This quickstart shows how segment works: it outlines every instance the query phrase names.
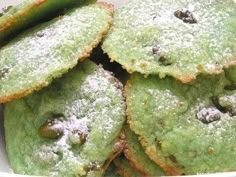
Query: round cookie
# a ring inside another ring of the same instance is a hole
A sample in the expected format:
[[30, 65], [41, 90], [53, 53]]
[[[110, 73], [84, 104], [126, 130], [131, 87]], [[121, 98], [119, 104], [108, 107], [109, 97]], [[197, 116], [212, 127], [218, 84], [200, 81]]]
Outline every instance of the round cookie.
[[4, 39], [5, 39], [10, 35], [35, 23], [45, 18], [48, 18], [48, 16], [52, 16], [52, 14], [56, 13], [59, 11], [69, 7], [74, 7], [85, 3], [91, 2], [95, 2], [95, 0], [62, 0], [64, 1], [53, 0], [47, 1], [49, 0], [24, 0], [19, 4], [14, 6], [10, 6], [6, 8], [3, 11], [3, 13], [0, 13], [0, 42]]
[[121, 155], [115, 159], [114, 158], [114, 162], [117, 168], [116, 173], [117, 173], [122, 177], [141, 177], [142, 175], [140, 173], [130, 166], [127, 160], [124, 156]]
[[79, 59], [81, 60], [90, 55], [90, 53], [95, 46], [99, 43], [110, 27], [112, 20], [112, 9], [110, 5], [102, 3], [98, 3], [78, 8], [72, 10], [62, 17], [53, 20], [39, 25], [23, 33], [2, 48], [0, 50], [0, 103], [7, 102], [27, 95], [35, 90], [38, 90], [46, 86], [55, 78], [60, 76], [76, 65]]
[[124, 151], [124, 153], [129, 162], [130, 166], [137, 170], [138, 171], [145, 176], [165, 176], [165, 174], [163, 171], [157, 164], [150, 160], [150, 158], [145, 154], [144, 149], [140, 143], [138, 139], [138, 136], [133, 133], [128, 126], [129, 125], [125, 125], [123, 128], [125, 134], [126, 142], [126, 147]]
[[236, 25], [236, 4], [234, 0], [227, 0], [223, 3], [218, 0], [207, 1], [205, 0], [148, 0], [131, 0], [115, 12], [114, 19], [114, 25], [103, 44], [103, 50], [109, 55], [111, 59], [118, 62], [131, 73], [135, 72], [139, 72], [146, 75], [153, 74], [158, 74], [162, 78], [167, 75], [172, 76], [184, 83], [187, 83], [195, 79], [197, 75], [201, 73], [214, 74], [221, 73], [225, 67], [236, 65], [236, 37], [235, 33]]
[[84, 61], [63, 77], [55, 81], [48, 87], [21, 99], [6, 104], [4, 112], [5, 120], [6, 145], [10, 164], [15, 173], [34, 175], [38, 175], [53, 176], [57, 177], [62, 176], [72, 177], [77, 176], [102, 176], [107, 166], [107, 162], [110, 162], [112, 157], [119, 151], [119, 134], [125, 118], [125, 105], [122, 93], [122, 85], [108, 72], [104, 70], [90, 61]]
[[168, 175], [193, 174], [236, 171], [236, 145], [235, 147], [236, 139], [235, 133], [236, 129], [236, 90], [226, 90], [225, 86], [231, 83], [225, 78], [224, 74], [206, 77], [200, 76], [194, 81], [189, 84], [183, 84], [173, 78], [168, 78], [160, 80], [153, 76], [146, 78], [139, 74], [134, 74], [126, 87], [125, 92], [127, 99], [127, 111], [129, 123], [132, 130], [138, 135], [145, 150], [149, 157], [163, 168]]

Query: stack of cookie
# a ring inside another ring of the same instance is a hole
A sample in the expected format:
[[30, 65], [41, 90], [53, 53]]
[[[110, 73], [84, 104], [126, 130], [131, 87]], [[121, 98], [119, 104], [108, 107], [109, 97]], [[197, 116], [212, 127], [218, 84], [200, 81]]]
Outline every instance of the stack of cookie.
[[[86, 176], [103, 176], [107, 167], [117, 154], [123, 150], [119, 135], [125, 120], [125, 103], [123, 93], [123, 85], [115, 78], [111, 72], [105, 70], [87, 58], [108, 31], [112, 23], [113, 6], [105, 3], [96, 3], [80, 6], [89, 2], [75, 0], [57, 1], [26, 0], [19, 5], [11, 8], [0, 17], [0, 41], [8, 41], [0, 48], [0, 103], [6, 103], [4, 111], [4, 119], [6, 146], [10, 164], [15, 173], [33, 175], [63, 177]], [[33, 20], [42, 22], [22, 32]], [[51, 16], [58, 16], [52, 20]], [[67, 8], [72, 6], [76, 8]]]
[[[128, 124], [124, 128], [127, 143], [124, 155], [132, 168], [139, 172], [141, 176], [159, 176], [164, 174], [160, 168], [168, 175], [179, 175], [236, 171], [236, 133], [236, 67], [236, 12], [236, 4], [234, 0], [218, 1], [200, 0], [196, 1], [182, 0], [177, 1], [173, 0], [131, 0], [115, 13], [113, 26], [102, 47], [112, 60], [118, 62], [132, 75], [126, 85], [125, 92], [127, 107]], [[130, 171], [124, 169], [121, 174], [126, 177]]]
[[[0, 18], [0, 41], [3, 45], [0, 49], [0, 103], [5, 103], [4, 120], [6, 144], [10, 165], [15, 173], [33, 175], [72, 177], [92, 176], [99, 177], [103, 176], [110, 177], [121, 176], [126, 177], [180, 175], [236, 171], [236, 32], [236, 4], [234, 0], [225, 0], [223, 4], [218, 0], [131, 0], [113, 13], [113, 7], [105, 3], [96, 3], [92, 0], [69, 0], [61, 2], [56, 1], [26, 0], [21, 4], [7, 10]], [[102, 45], [93, 50], [102, 40]]]

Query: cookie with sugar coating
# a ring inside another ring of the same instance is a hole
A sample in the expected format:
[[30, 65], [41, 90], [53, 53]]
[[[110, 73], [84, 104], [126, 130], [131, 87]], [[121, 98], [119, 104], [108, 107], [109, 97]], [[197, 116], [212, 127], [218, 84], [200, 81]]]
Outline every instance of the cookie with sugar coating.
[[235, 163], [236, 153], [235, 148], [236, 138], [235, 134], [236, 128], [236, 89], [232, 90], [225, 87], [231, 83], [224, 74], [213, 76], [200, 76], [195, 80], [188, 84], [183, 84], [170, 77], [163, 79], [157, 79], [154, 75], [146, 78], [140, 74], [134, 74], [126, 86], [125, 92], [127, 103], [127, 111], [130, 128], [138, 135], [144, 149], [149, 158], [156, 162], [169, 175], [179, 175], [183, 174], [190, 175], [202, 173], [227, 172], [236, 170], [236, 161]]
[[6, 104], [4, 112], [4, 121], [7, 151], [11, 167], [15, 173], [33, 175], [40, 175], [60, 177], [86, 176], [93, 175], [98, 177], [103, 176], [108, 164], [116, 154], [122, 150], [119, 135], [123, 124], [125, 120], [125, 102], [123, 97], [122, 84], [107, 71], [88, 60], [86, 60], [63, 77], [53, 82], [50, 86], [43, 89], [28, 96]]
[[62, 17], [57, 18], [53, 20], [39, 25], [23, 33], [0, 49], [0, 103], [6, 102], [25, 96], [50, 84], [53, 79], [59, 77], [77, 64], [78, 60], [82, 60], [89, 56], [93, 49], [102, 39], [109, 29], [112, 22], [112, 17], [113, 9], [111, 5], [103, 3], [97, 3], [90, 5], [81, 7], [70, 10]]
[[145, 75], [153, 74], [158, 75], [162, 78], [167, 75], [174, 77], [184, 83], [188, 83], [195, 79], [200, 73], [211, 74], [218, 74], [222, 72], [224, 68], [236, 65], [236, 37], [235, 33], [236, 25], [236, 4], [234, 0], [227, 0], [223, 3], [218, 0], [177, 0], [131, 0], [115, 12], [114, 19], [114, 25], [103, 44], [103, 49], [109, 56], [113, 60], [121, 64], [125, 69], [131, 73], [135, 72], [139, 72]]
[[67, 8], [78, 6], [83, 4], [95, 2], [95, 0], [65, 0], [61, 1], [55, 0], [25, 0], [20, 3], [20, 4], [8, 7], [0, 14], [0, 42], [5, 39], [9, 36], [33, 24], [35, 24], [42, 19], [50, 17], [53, 14], [63, 10]]

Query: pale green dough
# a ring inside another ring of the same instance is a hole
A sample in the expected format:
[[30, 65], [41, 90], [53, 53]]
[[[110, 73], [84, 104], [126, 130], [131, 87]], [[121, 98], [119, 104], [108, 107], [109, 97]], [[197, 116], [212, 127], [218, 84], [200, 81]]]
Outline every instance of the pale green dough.
[[[11, 7], [6, 7], [7, 10], [6, 10], [2, 12], [4, 13], [0, 13], [0, 45], [3, 40], [25, 28], [37, 23], [38, 21], [46, 19], [67, 8], [75, 7], [83, 4], [95, 2], [95, 0], [22, 0], [22, 2], [17, 5], [15, 5]], [[5, 5], [6, 3], [7, 5], [7, 0], [2, 1], [6, 1]], [[1, 12], [1, 8], [0, 11]]]
[[5, 46], [0, 49], [0, 103], [2, 103], [19, 98], [48, 85], [53, 79], [59, 77], [77, 64], [78, 60], [81, 60], [89, 56], [92, 50], [101, 40], [110, 27], [112, 20], [112, 10], [109, 5], [100, 3], [80, 7], [69, 11], [63, 16], [37, 26], [23, 33]]
[[[110, 73], [104, 70], [90, 61], [84, 61], [63, 77], [55, 81], [48, 87], [21, 99], [6, 104], [4, 113], [5, 125], [6, 145], [10, 164], [15, 173], [33, 175], [42, 175], [58, 177], [81, 177], [85, 175], [98, 177], [104, 174], [103, 166], [106, 162], [117, 150], [115, 145], [118, 141], [118, 137], [125, 118], [125, 105], [121, 90], [122, 86]], [[53, 138], [47, 138], [38, 131], [45, 123], [49, 125], [47, 121], [51, 122], [51, 129], [59, 133]]]
[[161, 80], [153, 76], [146, 78], [139, 74], [135, 74], [126, 86], [127, 108], [128, 119], [131, 128], [139, 137], [149, 157], [163, 168], [168, 175], [179, 175], [183, 174], [190, 175], [203, 173], [227, 172], [236, 170], [236, 138], [235, 134], [236, 128], [236, 90], [224, 90], [225, 86], [231, 84], [223, 74], [215, 76], [200, 76], [194, 81], [189, 84], [183, 84], [170, 77]]
[[133, 164], [133, 168], [142, 173], [143, 175], [148, 176], [164, 176], [166, 175], [160, 167], [152, 161], [150, 159], [144, 151], [144, 149], [140, 143], [138, 139], [138, 136], [133, 132], [132, 131], [126, 124], [123, 128], [125, 135], [127, 143], [126, 144], [126, 148], [124, 152], [125, 155], [128, 160]]
[[[182, 82], [187, 83], [195, 79], [200, 73], [215, 74], [222, 72], [224, 67], [236, 65], [236, 4], [234, 0], [225, 0], [224, 2], [217, 0], [150, 0], [130, 0], [115, 12], [114, 19], [114, 24], [106, 39], [103, 44], [103, 50], [109, 55], [111, 59], [121, 64], [127, 70], [131, 73], [135, 72], [139, 72], [146, 75], [153, 74], [158, 75], [162, 78], [168, 75], [174, 77]], [[196, 23], [187, 23], [182, 19], [176, 17], [175, 13], [182, 11], [185, 15], [189, 12], [189, 17], [196, 19]]]

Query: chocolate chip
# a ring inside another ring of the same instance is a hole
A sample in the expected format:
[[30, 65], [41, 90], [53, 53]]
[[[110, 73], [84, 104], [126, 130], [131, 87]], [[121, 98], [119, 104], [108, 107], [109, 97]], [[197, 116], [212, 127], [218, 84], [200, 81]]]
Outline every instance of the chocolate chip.
[[227, 85], [223, 88], [226, 90], [231, 91], [236, 90], [236, 83], [231, 85]]
[[[92, 163], [89, 163], [87, 167], [84, 167], [84, 170], [87, 172], [99, 170], [100, 166], [95, 162], [90, 162]], [[85, 176], [87, 176], [86, 174]]]
[[174, 163], [178, 163], [178, 162], [175, 156], [174, 155], [170, 155], [168, 158]]
[[200, 109], [199, 109], [196, 114], [197, 119], [201, 121], [202, 123], [207, 124], [212, 123], [212, 122], [220, 120], [223, 115], [224, 114], [217, 109], [218, 108], [212, 107], [207, 107], [209, 108], [204, 107]]
[[182, 20], [183, 22], [191, 24], [197, 23], [197, 21], [195, 17], [193, 15], [189, 10], [181, 9], [182, 10], [178, 10], [174, 12], [175, 17], [176, 17]]
[[211, 96], [211, 100], [214, 105], [217, 109], [223, 113], [226, 113], [227, 111], [224, 107], [219, 104], [219, 98], [217, 96], [213, 96], [212, 98]]
[[162, 143], [159, 139], [157, 142], [157, 147], [160, 151], [162, 148]]
[[0, 79], [5, 78], [3, 77], [7, 77], [6, 76], [9, 72], [9, 68], [2, 68], [4, 69], [0, 69]]
[[172, 63], [172, 62], [169, 57], [164, 56], [164, 52], [160, 49], [162, 48], [158, 46], [154, 46], [152, 49], [153, 56], [154, 54], [155, 56], [155, 57], [161, 65], [166, 66], [171, 65]]
[[232, 95], [223, 96], [219, 97], [219, 100], [218, 100], [220, 107], [221, 105], [230, 116], [235, 116], [236, 114], [236, 94], [232, 94]]
[[44, 33], [40, 32], [36, 33], [36, 36], [39, 37], [43, 37], [44, 35]]
[[157, 13], [153, 13], [152, 15], [151, 13], [152, 19], [153, 20], [155, 20], [157, 17]]
[[53, 128], [54, 122], [52, 121], [48, 121], [40, 127], [38, 133], [39, 131], [39, 135], [44, 138], [52, 139], [56, 139], [60, 137], [62, 135], [62, 131], [58, 129]]
[[7, 6], [5, 7], [1, 9], [0, 8], [0, 13], [3, 14], [9, 11], [13, 6]]
[[160, 47], [158, 46], [154, 46], [152, 49], [152, 53], [155, 55], [159, 55], [160, 53]]
[[53, 119], [65, 117], [64, 114], [60, 113], [52, 113], [52, 117]]
[[172, 61], [170, 59], [163, 56], [162, 55], [159, 59], [160, 64], [166, 66], [173, 64], [172, 63]]

